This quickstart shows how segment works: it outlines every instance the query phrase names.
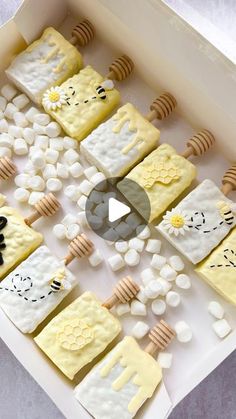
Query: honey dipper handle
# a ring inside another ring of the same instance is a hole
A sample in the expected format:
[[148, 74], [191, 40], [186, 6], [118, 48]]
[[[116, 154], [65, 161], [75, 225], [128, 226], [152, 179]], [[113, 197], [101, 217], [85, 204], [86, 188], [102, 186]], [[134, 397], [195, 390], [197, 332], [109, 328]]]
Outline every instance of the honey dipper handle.
[[144, 117], [150, 122], [151, 122], [155, 119], [163, 120], [164, 119], [170, 115], [176, 107], [177, 106], [177, 102], [175, 98], [171, 93], [165, 92], [158, 97], [154, 100], [150, 107], [150, 112]]
[[59, 210], [60, 206], [60, 204], [56, 197], [51, 193], [45, 196], [35, 204], [35, 210], [30, 216], [25, 219], [25, 223], [30, 226], [38, 219], [43, 216], [48, 217], [53, 215]]
[[112, 296], [102, 304], [102, 305], [108, 309], [110, 309], [120, 302], [121, 303], [126, 303], [132, 299], [139, 291], [139, 286], [134, 282], [130, 276], [127, 276], [120, 280], [117, 284], [114, 290], [114, 292]]
[[86, 19], [73, 28], [72, 32], [72, 36], [69, 42], [73, 45], [78, 45], [83, 47], [87, 45], [94, 37], [95, 33], [94, 27], [93, 26], [89, 20]]
[[9, 179], [12, 176], [16, 173], [16, 167], [12, 161], [7, 157], [4, 157], [0, 158], [0, 179], [5, 180]]
[[65, 258], [65, 265], [67, 265], [72, 262], [72, 261], [75, 257], [80, 258], [85, 256], [89, 256], [92, 252], [94, 248], [93, 244], [87, 236], [83, 233], [82, 234], [77, 236], [76, 238], [71, 241], [68, 248], [69, 248], [69, 252], [67, 256]]
[[181, 155], [186, 159], [190, 157], [191, 155], [200, 156], [210, 149], [214, 144], [215, 143], [215, 139], [212, 133], [205, 129], [196, 134], [191, 138], [187, 141], [187, 146], [185, 150]]
[[130, 57], [126, 55], [122, 55], [113, 61], [109, 68], [109, 72], [106, 76], [106, 78], [114, 80], [121, 81], [125, 79], [130, 75], [133, 70], [134, 66], [134, 64]]
[[149, 336], [150, 341], [148, 345], [146, 346], [145, 351], [146, 352], [153, 356], [155, 355], [156, 351], [166, 349], [175, 335], [175, 333], [171, 327], [163, 320], [162, 320], [158, 323], [157, 323], [155, 327], [150, 331]]
[[236, 189], [236, 165], [232, 165], [225, 173], [222, 180], [222, 186], [221, 190], [226, 197], [231, 191]]

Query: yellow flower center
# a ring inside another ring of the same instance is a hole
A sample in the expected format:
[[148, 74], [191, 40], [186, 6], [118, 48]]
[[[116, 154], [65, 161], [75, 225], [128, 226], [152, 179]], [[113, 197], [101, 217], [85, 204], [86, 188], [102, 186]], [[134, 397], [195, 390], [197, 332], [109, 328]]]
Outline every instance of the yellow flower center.
[[53, 102], [54, 103], [60, 100], [60, 94], [58, 92], [54, 91], [49, 93], [49, 98], [50, 102]]
[[185, 222], [184, 218], [183, 217], [183, 216], [176, 214], [172, 216], [170, 220], [171, 225], [176, 228], [180, 228], [184, 226]]

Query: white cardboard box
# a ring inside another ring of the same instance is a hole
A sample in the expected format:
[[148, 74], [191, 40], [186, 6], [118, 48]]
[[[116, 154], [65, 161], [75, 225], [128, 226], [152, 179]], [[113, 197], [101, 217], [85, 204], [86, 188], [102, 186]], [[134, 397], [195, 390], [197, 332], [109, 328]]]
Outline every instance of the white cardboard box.
[[[198, 162], [198, 182], [207, 176], [220, 183], [221, 176], [230, 163], [224, 157], [236, 161], [235, 133], [236, 126], [235, 115], [235, 99], [236, 89], [235, 66], [192, 28], [163, 3], [157, 0], [121, 0], [117, 1], [105, 0], [29, 0], [24, 2], [15, 17], [0, 29], [0, 71], [7, 67], [13, 55], [24, 48], [25, 44], [36, 38], [47, 25], [57, 26], [66, 36], [70, 36], [70, 30], [80, 17], [87, 17], [94, 23], [97, 33], [97, 40], [85, 49], [84, 54], [85, 63], [90, 63], [105, 74], [112, 58], [122, 52], [129, 53], [135, 62], [136, 68], [135, 74], [120, 87], [124, 104], [128, 99], [146, 113], [148, 106], [156, 95], [164, 90], [170, 90], [177, 98], [179, 105], [178, 112], [161, 125], [161, 142], [167, 141], [181, 151], [184, 147], [184, 140], [190, 137], [194, 131], [204, 127], [210, 129], [215, 134], [220, 151], [212, 151]], [[236, 326], [236, 308], [226, 303], [195, 275], [190, 264], [186, 263], [187, 269], [192, 278], [193, 286], [192, 291], [186, 294], [181, 308], [167, 312], [166, 320], [172, 324], [182, 319], [187, 320], [193, 329], [194, 335], [193, 341], [185, 346], [175, 342], [170, 346], [175, 358], [171, 370], [163, 372], [166, 390], [164, 384], [137, 416], [145, 418], [164, 419], [183, 398], [236, 348], [236, 333], [235, 329], [222, 343], [218, 340], [211, 328], [212, 319], [207, 312], [208, 301], [218, 299], [225, 308], [229, 322], [234, 330]], [[81, 373], [72, 384], [51, 364], [35, 345], [31, 337], [22, 335], [0, 310], [0, 336], [19, 360], [53, 400], [58, 407], [68, 419], [85, 418], [90, 417], [74, 399], [73, 389], [82, 377]], [[112, 273], [106, 264], [95, 271], [83, 260], [80, 265], [74, 260], [72, 271], [81, 277], [79, 292], [89, 289], [96, 292], [102, 299], [107, 297], [107, 290], [112, 288], [116, 280], [129, 272], [138, 282], [140, 270], [148, 266], [151, 258], [145, 254], [138, 268], [124, 270], [118, 275]], [[60, 256], [65, 255], [65, 247], [52, 237], [50, 221], [37, 223], [45, 235], [45, 243]], [[114, 252], [93, 233], [88, 234], [107, 258]], [[16, 206], [13, 197], [14, 183], [7, 183], [0, 190], [7, 195], [9, 203]], [[58, 312], [78, 295], [77, 289], [59, 306]], [[61, 195], [64, 212], [74, 211], [74, 207]], [[124, 319], [124, 332], [128, 334], [135, 320]], [[167, 242], [163, 240], [166, 254], [176, 253]], [[14, 159], [20, 170], [24, 165], [24, 158]], [[63, 216], [59, 213], [52, 221], [56, 224]], [[150, 325], [155, 323], [154, 317], [150, 315]], [[29, 212], [27, 208], [21, 208], [24, 213]]]

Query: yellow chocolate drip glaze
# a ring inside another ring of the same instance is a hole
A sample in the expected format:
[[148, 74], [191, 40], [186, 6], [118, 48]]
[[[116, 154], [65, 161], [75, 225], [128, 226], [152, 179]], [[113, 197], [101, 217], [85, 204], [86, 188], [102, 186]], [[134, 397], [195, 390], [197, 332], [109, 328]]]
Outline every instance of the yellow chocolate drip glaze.
[[119, 362], [124, 369], [121, 375], [113, 382], [112, 387], [114, 390], [119, 391], [132, 379], [133, 384], [139, 387], [137, 392], [128, 405], [128, 411], [133, 414], [139, 409], [146, 399], [151, 397], [162, 378], [162, 371], [159, 365], [152, 357], [152, 356], [142, 350], [134, 338], [127, 336], [118, 344], [108, 362], [100, 371], [101, 377], [106, 377], [115, 365]]
[[131, 142], [127, 146], [123, 148], [122, 153], [126, 154], [132, 149], [137, 146], [137, 148], [141, 153], [146, 152], [147, 147], [151, 147], [149, 148], [152, 149], [156, 146], [160, 136], [159, 130], [156, 128], [139, 113], [132, 104], [128, 103], [119, 109], [113, 118], [114, 120], [118, 121], [116, 125], [112, 128], [114, 133], [119, 133], [124, 125], [129, 122], [128, 128], [130, 132], [135, 132]]

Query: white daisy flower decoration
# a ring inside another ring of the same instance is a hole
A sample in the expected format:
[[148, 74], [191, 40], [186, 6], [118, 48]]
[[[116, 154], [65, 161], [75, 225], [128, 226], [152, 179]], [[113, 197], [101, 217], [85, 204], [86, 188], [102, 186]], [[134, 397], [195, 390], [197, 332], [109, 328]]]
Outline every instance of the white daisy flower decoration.
[[62, 105], [66, 104], [66, 95], [64, 91], [58, 86], [54, 87], [52, 87], [45, 92], [43, 96], [43, 104], [47, 110], [55, 110], [62, 107]]
[[176, 209], [172, 209], [174, 210], [169, 211], [164, 215], [163, 220], [163, 227], [167, 230], [169, 234], [173, 234], [177, 237], [180, 233], [180, 235], [184, 235], [186, 231], [189, 231], [191, 223], [191, 221], [190, 216], [186, 213], [182, 211]]

